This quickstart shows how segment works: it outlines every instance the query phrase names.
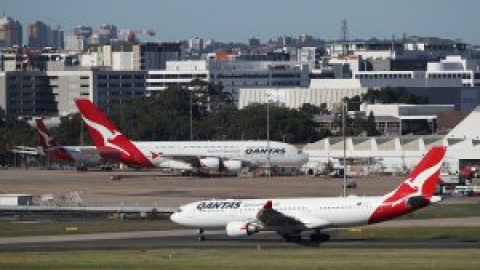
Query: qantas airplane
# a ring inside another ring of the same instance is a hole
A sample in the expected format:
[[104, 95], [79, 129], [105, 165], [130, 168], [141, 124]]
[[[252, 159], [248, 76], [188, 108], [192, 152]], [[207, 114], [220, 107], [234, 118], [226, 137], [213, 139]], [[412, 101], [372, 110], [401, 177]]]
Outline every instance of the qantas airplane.
[[[71, 162], [76, 164], [77, 170], [86, 170], [90, 166], [103, 165], [106, 163], [99, 154], [95, 147], [91, 146], [62, 146], [56, 139], [52, 137], [50, 133], [46, 127], [42, 119], [35, 119], [36, 127], [37, 132], [39, 136], [40, 146], [43, 152], [47, 155], [56, 160], [64, 162]], [[102, 166], [102, 169], [111, 169], [111, 166]]]
[[97, 106], [88, 99], [77, 99], [76, 103], [91, 136], [102, 156], [108, 156], [130, 165], [145, 167], [169, 168], [187, 171], [194, 171], [204, 169], [219, 171], [239, 172], [244, 166], [267, 166], [269, 158], [271, 166], [300, 166], [308, 161], [308, 157], [304, 152], [289, 144], [271, 141], [162, 141], [140, 142], [132, 141], [122, 134]]
[[392, 219], [409, 213], [442, 199], [433, 195], [436, 185], [439, 181], [439, 175], [446, 149], [445, 147], [433, 147], [409, 175], [407, 179], [393, 191], [383, 196], [369, 197], [350, 196], [346, 197], [257, 199], [240, 199], [208, 200], [190, 203], [181, 207], [171, 215], [171, 220], [179, 224], [199, 229], [199, 241], [205, 240], [203, 230], [210, 228], [225, 228], [228, 236], [249, 236], [262, 231], [275, 231], [288, 241], [301, 241], [301, 231], [313, 231], [310, 237], [310, 241], [324, 241], [329, 239], [329, 235], [320, 233], [321, 229], [347, 227], [372, 224]]

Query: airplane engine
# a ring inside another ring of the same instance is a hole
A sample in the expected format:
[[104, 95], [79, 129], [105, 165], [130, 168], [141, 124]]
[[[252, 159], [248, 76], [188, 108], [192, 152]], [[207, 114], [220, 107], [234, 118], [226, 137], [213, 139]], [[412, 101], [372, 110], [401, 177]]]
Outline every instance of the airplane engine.
[[220, 159], [216, 158], [206, 157], [208, 158], [203, 158], [199, 159], [200, 164], [200, 168], [201, 167], [205, 169], [216, 170], [218, 171], [220, 168], [220, 163], [221, 163]]
[[239, 172], [242, 168], [242, 162], [238, 160], [227, 160], [223, 161], [223, 169], [224, 167], [227, 171], [234, 172]]
[[227, 224], [226, 228], [226, 232], [228, 236], [234, 236], [232, 237], [239, 236], [250, 236], [260, 231], [260, 227], [256, 224], [247, 222], [235, 221]]

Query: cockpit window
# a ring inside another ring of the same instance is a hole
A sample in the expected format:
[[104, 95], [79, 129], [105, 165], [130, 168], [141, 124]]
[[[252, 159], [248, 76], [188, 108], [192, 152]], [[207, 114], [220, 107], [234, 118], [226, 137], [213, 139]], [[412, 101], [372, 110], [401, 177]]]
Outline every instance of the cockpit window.
[[176, 210], [176, 213], [181, 213], [182, 211], [182, 209], [180, 208]]
[[297, 150], [299, 151], [296, 153], [301, 154], [304, 152], [302, 150]]

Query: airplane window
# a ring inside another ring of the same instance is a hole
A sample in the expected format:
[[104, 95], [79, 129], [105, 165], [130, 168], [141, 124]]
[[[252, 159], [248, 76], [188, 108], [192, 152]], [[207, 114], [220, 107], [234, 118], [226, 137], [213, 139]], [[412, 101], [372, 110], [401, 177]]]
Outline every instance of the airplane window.
[[182, 209], [179, 209], [175, 212], [180, 213], [182, 212]]
[[299, 149], [298, 154], [302, 154], [302, 150], [300, 150]]

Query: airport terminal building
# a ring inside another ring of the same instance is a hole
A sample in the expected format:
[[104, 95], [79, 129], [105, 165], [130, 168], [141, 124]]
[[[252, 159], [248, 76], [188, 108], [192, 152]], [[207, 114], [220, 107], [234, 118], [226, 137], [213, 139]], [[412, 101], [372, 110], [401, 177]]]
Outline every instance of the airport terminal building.
[[415, 136], [410, 135], [402, 136], [364, 137], [348, 137], [344, 140], [340, 137], [330, 137], [314, 143], [307, 144], [303, 149], [309, 156], [309, 162], [305, 167], [321, 170], [329, 162], [339, 165], [343, 165], [344, 149], [347, 163], [347, 171], [350, 166], [356, 170], [355, 174], [383, 173], [403, 173], [413, 168], [428, 150], [435, 146], [448, 146], [444, 167], [447, 172], [457, 173], [466, 166], [480, 169], [480, 126], [480, 105], [462, 121], [446, 135], [437, 135]]

